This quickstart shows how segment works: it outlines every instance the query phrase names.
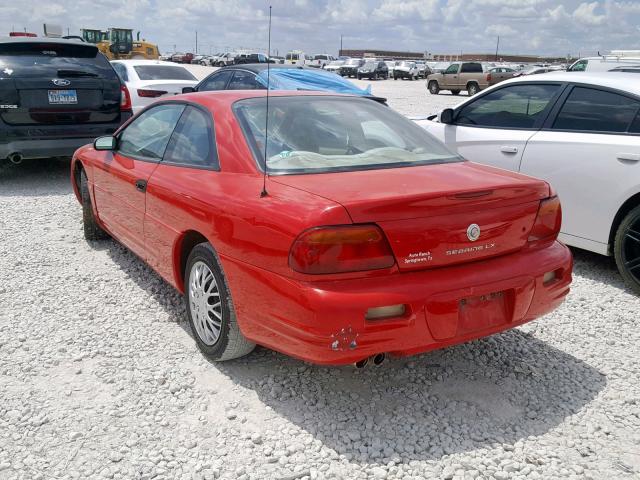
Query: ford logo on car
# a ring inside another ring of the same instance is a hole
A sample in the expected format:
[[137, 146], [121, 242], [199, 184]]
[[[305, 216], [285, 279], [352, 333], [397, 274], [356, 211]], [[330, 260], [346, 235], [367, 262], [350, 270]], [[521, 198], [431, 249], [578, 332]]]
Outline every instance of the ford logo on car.
[[467, 231], [467, 236], [470, 241], [477, 241], [480, 236], [481, 231], [479, 225], [475, 224], [472, 224], [468, 226]]
[[57, 79], [52, 79], [52, 83], [57, 86], [66, 86], [70, 85], [71, 82], [68, 80], [64, 79], [60, 79], [56, 78]]

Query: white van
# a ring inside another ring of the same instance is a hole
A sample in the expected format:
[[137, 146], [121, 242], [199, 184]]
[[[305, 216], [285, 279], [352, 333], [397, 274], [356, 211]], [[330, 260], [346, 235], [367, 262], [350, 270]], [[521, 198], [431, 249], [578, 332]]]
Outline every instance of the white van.
[[313, 59], [313, 57], [309, 55], [305, 55], [303, 51], [298, 50], [294, 50], [287, 53], [285, 57], [285, 63], [287, 64], [304, 65], [310, 63]]
[[585, 71], [592, 72], [606, 72], [622, 66], [640, 65], [640, 52], [632, 52], [636, 55], [605, 55], [593, 57], [588, 57], [582, 58], [573, 63], [567, 70], [570, 72], [581, 72]]

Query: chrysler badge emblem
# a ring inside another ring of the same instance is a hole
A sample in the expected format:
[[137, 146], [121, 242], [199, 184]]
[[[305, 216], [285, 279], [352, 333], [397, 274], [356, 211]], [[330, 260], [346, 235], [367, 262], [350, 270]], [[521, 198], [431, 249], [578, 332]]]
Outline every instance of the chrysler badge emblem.
[[470, 241], [475, 241], [479, 239], [481, 231], [479, 225], [476, 224], [472, 224], [468, 226], [467, 231], [467, 236]]
[[71, 82], [68, 80], [64, 79], [60, 79], [56, 78], [51, 80], [54, 85], [59, 86], [66, 86], [70, 85]]

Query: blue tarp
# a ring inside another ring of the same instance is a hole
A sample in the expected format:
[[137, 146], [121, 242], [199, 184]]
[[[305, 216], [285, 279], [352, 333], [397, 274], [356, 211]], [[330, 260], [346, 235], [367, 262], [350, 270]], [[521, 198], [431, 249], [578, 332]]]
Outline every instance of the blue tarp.
[[[359, 88], [351, 82], [336, 74], [322, 70], [296, 69], [284, 69], [274, 68], [270, 69], [269, 88], [272, 90], [297, 90], [320, 91], [349, 94], [364, 96], [371, 96], [371, 91], [370, 86], [364, 90]], [[257, 76], [257, 80], [266, 87], [268, 74], [266, 69]]]

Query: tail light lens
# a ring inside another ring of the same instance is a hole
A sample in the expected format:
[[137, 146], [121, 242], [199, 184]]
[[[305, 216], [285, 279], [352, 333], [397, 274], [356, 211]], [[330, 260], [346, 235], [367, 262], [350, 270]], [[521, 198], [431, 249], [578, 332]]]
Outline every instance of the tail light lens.
[[138, 89], [137, 92], [138, 96], [148, 98], [155, 98], [159, 97], [168, 93], [167, 91], [158, 90], [144, 89]]
[[351, 225], [345, 226], [318, 227], [303, 232], [294, 242], [291, 248], [289, 258], [289, 264], [292, 269], [298, 272], [308, 274], [328, 274], [371, 270], [389, 268], [395, 264], [395, 260], [385, 236], [378, 226], [372, 225]]
[[121, 91], [120, 111], [130, 111], [132, 110], [132, 106], [131, 97], [126, 85], [122, 84], [120, 89]]
[[561, 205], [558, 197], [554, 196], [541, 201], [535, 222], [529, 236], [528, 242], [552, 241], [556, 239], [560, 231], [562, 219]]
[[492, 78], [490, 73], [489, 72], [486, 76], [486, 80], [487, 82], [491, 81], [491, 77]]

